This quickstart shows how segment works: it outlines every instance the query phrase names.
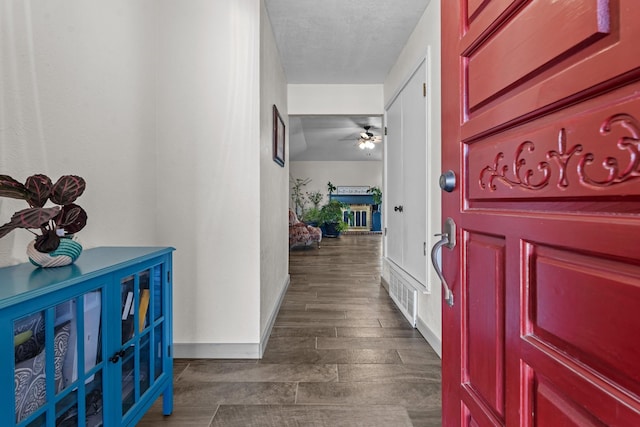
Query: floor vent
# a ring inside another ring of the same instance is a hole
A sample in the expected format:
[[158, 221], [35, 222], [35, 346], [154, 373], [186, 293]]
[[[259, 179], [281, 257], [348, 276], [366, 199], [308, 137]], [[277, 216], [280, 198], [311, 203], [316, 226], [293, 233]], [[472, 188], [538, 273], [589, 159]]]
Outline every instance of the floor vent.
[[392, 270], [390, 276], [389, 292], [392, 299], [413, 327], [416, 327], [417, 317], [417, 291], [412, 287], [408, 285]]

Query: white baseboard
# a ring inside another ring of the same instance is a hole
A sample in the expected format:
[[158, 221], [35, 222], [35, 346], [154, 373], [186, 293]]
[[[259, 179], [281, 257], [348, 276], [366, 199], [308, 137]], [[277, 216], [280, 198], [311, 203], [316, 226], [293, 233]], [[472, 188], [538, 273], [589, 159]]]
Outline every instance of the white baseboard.
[[285, 279], [285, 283], [279, 296], [278, 301], [269, 317], [269, 319], [261, 337], [260, 356], [258, 357], [262, 358], [265, 350], [276, 319], [285, 296], [290, 284], [290, 276], [288, 273]]
[[201, 359], [260, 359], [260, 343], [174, 343], [174, 358]]
[[228, 359], [258, 359], [262, 358], [280, 308], [290, 284], [290, 276], [287, 274], [281, 293], [262, 334], [260, 343], [174, 343], [174, 358]]
[[389, 290], [389, 284], [385, 278], [381, 276], [380, 279], [381, 284], [383, 288], [387, 291], [388, 294]]
[[416, 325], [417, 329], [440, 358], [442, 358], [442, 344], [441, 340], [433, 332], [422, 320], [418, 315]]

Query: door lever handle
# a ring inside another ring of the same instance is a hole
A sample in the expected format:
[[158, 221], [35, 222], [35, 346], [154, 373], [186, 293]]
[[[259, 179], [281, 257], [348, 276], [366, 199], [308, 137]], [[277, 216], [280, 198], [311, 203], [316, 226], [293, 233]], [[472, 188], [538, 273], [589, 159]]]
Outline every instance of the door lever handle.
[[456, 225], [452, 218], [447, 218], [445, 223], [444, 232], [439, 234], [434, 235], [443, 237], [432, 247], [431, 254], [431, 258], [432, 264], [442, 284], [445, 302], [450, 306], [454, 306], [454, 296], [443, 275], [441, 263], [438, 256], [444, 246], [451, 250], [456, 246]]

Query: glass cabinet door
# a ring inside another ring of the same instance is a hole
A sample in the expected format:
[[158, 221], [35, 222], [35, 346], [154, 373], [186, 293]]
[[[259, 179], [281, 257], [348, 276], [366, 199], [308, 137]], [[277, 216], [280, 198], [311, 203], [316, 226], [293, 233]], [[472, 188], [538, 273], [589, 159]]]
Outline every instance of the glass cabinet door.
[[[13, 324], [14, 336], [14, 379], [15, 411], [16, 423], [21, 422], [40, 409], [46, 403], [47, 395], [46, 358], [45, 310], [15, 320]], [[65, 338], [68, 340], [68, 330]]]
[[13, 324], [14, 342], [14, 375], [15, 419], [16, 425], [29, 427], [53, 425], [62, 427], [84, 425], [92, 427], [103, 426], [102, 410], [103, 406], [103, 373], [101, 327], [102, 321], [102, 291], [97, 289], [45, 309], [14, 320]]
[[122, 417], [142, 398], [162, 372], [163, 368], [163, 331], [164, 327], [162, 265], [157, 265], [126, 277], [121, 280], [120, 294], [121, 308], [121, 342], [122, 348], [119, 353], [122, 360]]

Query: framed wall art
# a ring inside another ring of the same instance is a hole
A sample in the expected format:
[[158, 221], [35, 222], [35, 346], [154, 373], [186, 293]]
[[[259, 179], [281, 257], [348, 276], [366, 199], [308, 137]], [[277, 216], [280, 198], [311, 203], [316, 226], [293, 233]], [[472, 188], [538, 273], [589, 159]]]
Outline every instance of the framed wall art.
[[336, 194], [339, 195], [370, 195], [369, 191], [370, 187], [368, 186], [338, 186]]
[[285, 163], [285, 125], [283, 120], [275, 104], [273, 106], [273, 160], [278, 164], [283, 167]]

